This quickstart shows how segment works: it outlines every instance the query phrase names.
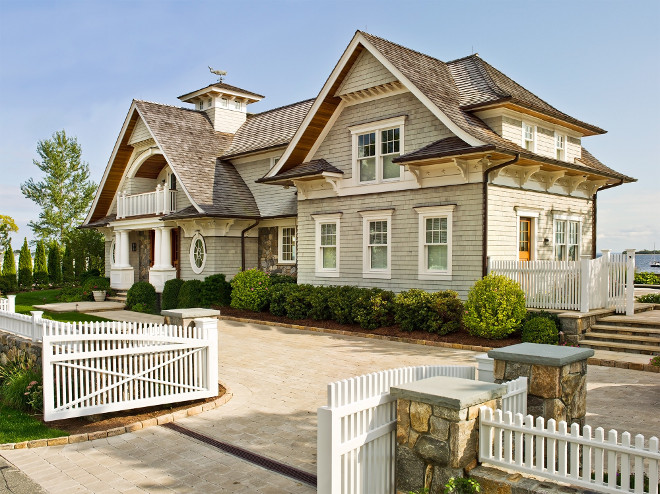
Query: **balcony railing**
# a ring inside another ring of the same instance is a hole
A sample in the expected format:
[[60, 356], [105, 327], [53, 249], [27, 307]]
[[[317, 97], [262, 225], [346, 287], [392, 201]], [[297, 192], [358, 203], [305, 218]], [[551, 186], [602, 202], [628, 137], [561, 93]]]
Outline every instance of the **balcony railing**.
[[150, 192], [130, 195], [123, 192], [117, 195], [117, 219], [135, 216], [148, 215], [163, 215], [176, 211], [176, 190], [170, 190], [168, 186], [159, 184], [154, 192]]

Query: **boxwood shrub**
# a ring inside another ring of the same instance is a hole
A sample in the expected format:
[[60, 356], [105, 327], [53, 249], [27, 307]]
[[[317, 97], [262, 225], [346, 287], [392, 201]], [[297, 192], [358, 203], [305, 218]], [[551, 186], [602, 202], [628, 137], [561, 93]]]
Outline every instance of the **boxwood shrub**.
[[386, 291], [376, 288], [371, 289], [359, 289], [354, 301], [352, 316], [355, 322], [365, 329], [372, 330], [380, 327], [392, 325], [394, 321], [394, 294], [390, 291]]
[[269, 292], [271, 279], [268, 275], [256, 269], [250, 269], [236, 274], [231, 282], [232, 291], [231, 294], [231, 307], [239, 309], [243, 309], [258, 312], [266, 309], [270, 302], [270, 294]]
[[504, 276], [491, 274], [476, 282], [469, 292], [466, 307], [464, 321], [470, 334], [490, 339], [502, 339], [517, 330], [526, 314], [524, 293], [517, 283]]
[[338, 291], [337, 287], [331, 286], [318, 286], [308, 295], [311, 306], [308, 317], [315, 320], [328, 320], [332, 317], [329, 305], [329, 301], [332, 297], [337, 296]]
[[312, 307], [310, 296], [316, 288], [314, 286], [307, 284], [297, 285], [297, 289], [289, 290], [287, 294], [286, 303], [286, 314], [289, 319], [306, 319]]
[[224, 274], [214, 274], [205, 278], [202, 287], [202, 303], [204, 307], [209, 307], [212, 305], [228, 306], [231, 302], [231, 284], [227, 282]]
[[297, 284], [297, 278], [289, 275], [274, 273], [269, 275], [270, 279], [271, 286], [279, 284]]
[[177, 308], [185, 308], [200, 307], [202, 303], [202, 281], [194, 279], [195, 280], [189, 280], [184, 282], [179, 291], [178, 297]]
[[270, 313], [277, 316], [286, 316], [287, 312], [287, 298], [290, 293], [298, 289], [297, 284], [281, 283], [270, 288]]
[[[136, 282], [128, 291], [126, 305], [128, 310], [132, 310], [136, 305], [140, 312], [153, 313], [156, 311], [156, 292], [154, 286], [147, 282]], [[89, 278], [86, 283], [90, 281]]]
[[184, 280], [178, 278], [174, 278], [166, 281], [163, 290], [161, 300], [161, 306], [163, 310], [174, 309], [178, 307], [178, 299], [179, 293], [181, 288], [184, 283]]
[[559, 340], [557, 327], [551, 319], [542, 316], [538, 316], [530, 319], [524, 323], [522, 331], [522, 341], [525, 342], [547, 344], [556, 345]]
[[403, 331], [419, 330], [444, 335], [459, 330], [462, 323], [463, 305], [454, 291], [448, 291], [431, 293], [418, 289], [412, 289], [398, 294], [395, 299], [395, 319]]
[[331, 317], [331, 319], [341, 324], [353, 324], [355, 321], [353, 317], [353, 308], [355, 301], [360, 294], [361, 293], [359, 288], [354, 286], [342, 286], [336, 288], [334, 293], [328, 300], [328, 305]]

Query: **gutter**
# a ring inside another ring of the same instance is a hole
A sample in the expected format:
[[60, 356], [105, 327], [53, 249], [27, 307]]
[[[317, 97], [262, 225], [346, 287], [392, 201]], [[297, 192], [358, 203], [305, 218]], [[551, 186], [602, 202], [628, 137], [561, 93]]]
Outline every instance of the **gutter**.
[[489, 168], [483, 172], [483, 221], [482, 244], [482, 276], [486, 276], [488, 273], [488, 258], [487, 253], [488, 231], [488, 186], [490, 173], [494, 171], [516, 163], [520, 157], [520, 153], [516, 153], [515, 157], [511, 160]]
[[250, 230], [258, 225], [260, 221], [258, 218], [255, 223], [242, 230], [241, 235], [241, 267], [242, 271], [245, 271], [246, 264], [245, 253], [245, 233], [246, 233]]

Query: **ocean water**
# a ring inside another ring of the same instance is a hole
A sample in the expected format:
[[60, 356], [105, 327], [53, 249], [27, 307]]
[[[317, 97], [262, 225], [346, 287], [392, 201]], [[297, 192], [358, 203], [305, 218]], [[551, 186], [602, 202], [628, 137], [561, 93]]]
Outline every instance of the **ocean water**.
[[[653, 268], [649, 266], [650, 263], [653, 259], [653, 254], [636, 254], [635, 259], [636, 271], [654, 272], [660, 274], [660, 268]], [[655, 259], [660, 262], [660, 254], [655, 254]]]

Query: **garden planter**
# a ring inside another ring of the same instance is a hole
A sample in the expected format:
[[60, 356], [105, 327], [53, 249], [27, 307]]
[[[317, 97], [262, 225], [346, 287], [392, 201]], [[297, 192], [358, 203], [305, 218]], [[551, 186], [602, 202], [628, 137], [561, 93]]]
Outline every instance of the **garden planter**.
[[101, 302], [105, 300], [106, 295], [106, 291], [92, 291], [94, 299], [97, 302]]

